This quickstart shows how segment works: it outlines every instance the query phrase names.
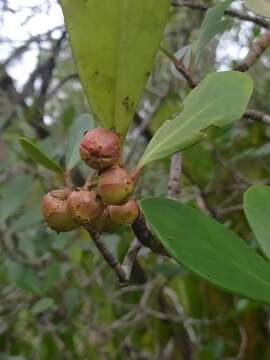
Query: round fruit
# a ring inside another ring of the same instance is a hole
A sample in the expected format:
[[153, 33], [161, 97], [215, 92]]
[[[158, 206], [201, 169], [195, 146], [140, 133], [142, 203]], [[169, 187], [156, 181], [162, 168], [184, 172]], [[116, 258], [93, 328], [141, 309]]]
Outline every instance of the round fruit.
[[58, 232], [64, 232], [73, 230], [79, 227], [79, 225], [73, 221], [70, 211], [67, 205], [67, 200], [71, 192], [67, 189], [62, 189], [60, 190], [54, 190], [48, 193], [43, 197], [42, 204], [42, 208], [43, 214], [45, 221], [50, 228]]
[[101, 170], [109, 167], [115, 164], [119, 161], [121, 154], [121, 143], [120, 138], [118, 134], [112, 130], [104, 128], [97, 128], [86, 132], [80, 144], [80, 154], [82, 159], [88, 166], [98, 170]]
[[116, 226], [116, 225], [112, 220], [109, 213], [108, 208], [105, 208], [102, 213], [100, 217], [91, 223], [91, 227], [98, 232], [109, 232], [113, 230]]
[[137, 203], [134, 199], [130, 199], [126, 204], [119, 206], [114, 206], [112, 205], [108, 207], [109, 214], [113, 222], [118, 225], [130, 225], [134, 223], [139, 214], [139, 207]]
[[119, 165], [116, 165], [106, 170], [102, 173], [98, 182], [97, 188], [98, 192], [105, 204], [110, 205], [121, 205], [127, 202], [134, 190], [134, 185], [132, 179], [123, 166]]
[[67, 203], [73, 219], [76, 223], [83, 225], [87, 225], [92, 221], [98, 218], [102, 213], [103, 209], [103, 205], [101, 200], [96, 191], [94, 190], [89, 191], [85, 190], [80, 190], [76, 191], [73, 191], [69, 197]]

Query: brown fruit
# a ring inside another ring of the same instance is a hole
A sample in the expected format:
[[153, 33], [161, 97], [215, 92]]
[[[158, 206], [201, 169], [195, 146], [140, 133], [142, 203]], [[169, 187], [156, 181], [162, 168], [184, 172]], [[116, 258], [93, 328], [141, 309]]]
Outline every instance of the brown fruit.
[[102, 232], [109, 232], [113, 230], [116, 226], [116, 225], [112, 220], [109, 214], [108, 208], [105, 208], [102, 213], [100, 217], [91, 223], [91, 227], [96, 231], [101, 233]]
[[45, 221], [50, 228], [58, 232], [65, 232], [73, 230], [79, 227], [79, 225], [73, 221], [72, 217], [67, 205], [67, 200], [71, 192], [67, 189], [63, 189], [59, 190], [54, 190], [48, 193], [43, 197], [42, 202], [42, 208], [43, 214]]
[[97, 188], [98, 192], [105, 204], [110, 205], [121, 205], [127, 202], [134, 190], [134, 185], [132, 179], [128, 173], [122, 165], [116, 165], [106, 170], [102, 173], [98, 182]]
[[80, 154], [82, 159], [88, 166], [98, 170], [101, 170], [109, 167], [117, 163], [121, 155], [121, 143], [120, 138], [118, 134], [112, 130], [104, 128], [97, 128], [87, 132], [84, 136], [80, 144]]
[[102, 213], [103, 209], [103, 205], [101, 200], [96, 191], [94, 190], [89, 191], [85, 190], [80, 190], [76, 191], [73, 191], [69, 197], [67, 203], [73, 219], [76, 223], [83, 225], [87, 225], [92, 221], [98, 218]]
[[118, 225], [130, 225], [134, 223], [139, 214], [139, 207], [137, 203], [134, 199], [130, 199], [126, 204], [119, 206], [114, 206], [112, 205], [108, 207], [109, 214], [113, 222]]

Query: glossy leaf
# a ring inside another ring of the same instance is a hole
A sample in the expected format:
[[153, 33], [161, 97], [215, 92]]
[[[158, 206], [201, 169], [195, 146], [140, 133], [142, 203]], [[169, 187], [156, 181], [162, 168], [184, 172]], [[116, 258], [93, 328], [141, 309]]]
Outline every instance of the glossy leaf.
[[49, 157], [43, 152], [39, 148], [38, 146], [28, 139], [23, 137], [20, 138], [20, 143], [24, 151], [33, 161], [46, 168], [54, 172], [59, 173], [63, 172], [63, 169], [54, 160]]
[[198, 38], [193, 47], [193, 53], [196, 55], [202, 51], [209, 42], [217, 34], [222, 32], [226, 29], [227, 25], [227, 21], [223, 19], [225, 9], [235, 0], [226, 0], [221, 2], [215, 6], [209, 9], [206, 14], [199, 32]]
[[94, 128], [94, 121], [90, 115], [88, 114], [83, 114], [77, 119], [72, 124], [69, 129], [67, 142], [66, 153], [66, 170], [70, 170], [79, 162], [80, 158], [79, 149], [79, 145], [85, 131]]
[[23, 204], [29, 195], [32, 188], [33, 180], [32, 176], [28, 175], [18, 175], [12, 179], [5, 187], [1, 194], [0, 205], [0, 221], [4, 221], [14, 214]]
[[259, 15], [266, 17], [270, 17], [270, 1], [268, 0], [245, 0], [245, 3], [248, 9]]
[[234, 233], [213, 219], [203, 214], [197, 210], [173, 200], [157, 198], [151, 198], [140, 201], [140, 205], [145, 216], [153, 232], [171, 255], [180, 264], [184, 266], [197, 275], [226, 291], [239, 294], [245, 297], [270, 304], [270, 265], [246, 243]]
[[266, 256], [270, 259], [270, 187], [265, 185], [255, 185], [246, 191], [244, 198], [244, 209], [246, 217], [256, 237], [259, 244]]
[[87, 0], [62, 0], [61, 2], [67, 29], [70, 37], [71, 45], [81, 80], [89, 103], [99, 122], [105, 127], [111, 128], [115, 127], [120, 134], [124, 135], [128, 129], [128, 125], [136, 109], [140, 96], [151, 71], [155, 54], [157, 52], [166, 21], [169, 7], [169, 0], [139, 0], [135, 1], [127, 0], [115, 0], [112, 5], [111, 0]]
[[253, 90], [253, 83], [251, 79], [248, 75], [234, 71], [214, 73], [209, 75], [193, 90], [189, 94], [184, 101], [184, 110], [172, 120], [166, 121], [162, 127], [157, 132], [148, 145], [140, 161], [138, 166], [142, 167], [153, 161], [161, 159], [187, 148], [205, 139], [205, 135], [201, 131], [212, 125], [220, 127], [228, 124], [241, 118], [244, 112]]

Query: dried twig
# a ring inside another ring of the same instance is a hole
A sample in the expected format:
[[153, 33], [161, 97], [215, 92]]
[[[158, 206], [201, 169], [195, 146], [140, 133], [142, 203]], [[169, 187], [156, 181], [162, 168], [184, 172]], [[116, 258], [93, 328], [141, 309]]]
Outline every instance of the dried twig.
[[117, 276], [121, 284], [125, 285], [127, 283], [127, 279], [126, 274], [124, 270], [119, 262], [106, 246], [102, 239], [100, 234], [95, 231], [89, 226], [85, 226], [85, 228], [88, 232], [89, 233], [98, 249], [107, 263], [113, 270]]
[[180, 153], [176, 153], [178, 154], [174, 154], [171, 158], [171, 164], [169, 180], [168, 185], [168, 197], [174, 199], [178, 200], [179, 199], [180, 191], [180, 184], [179, 184], [181, 176], [182, 170], [182, 158]]
[[241, 71], [244, 72], [248, 70], [256, 61], [263, 53], [268, 47], [270, 44], [270, 31], [266, 31], [261, 34], [254, 43], [251, 47], [247, 55], [239, 64], [235, 66], [235, 70]]
[[167, 252], [159, 241], [156, 239], [154, 237], [148, 228], [148, 227], [142, 214], [141, 212], [135, 221], [132, 226], [134, 233], [138, 240], [145, 246], [151, 249], [153, 253], [155, 253], [160, 254], [165, 256], [169, 256]]
[[270, 125], [270, 115], [257, 110], [248, 109], [243, 116], [244, 118], [259, 121], [267, 125]]
[[[237, 10], [232, 9], [228, 9], [226, 10], [225, 10], [224, 14], [234, 18], [237, 18], [243, 21], [246, 21], [254, 23], [264, 28], [268, 28], [270, 27], [270, 23], [266, 20], [262, 18], [252, 15], [245, 13], [243, 13]], [[209, 8], [208, 6], [199, 1], [195, 0], [173, 0], [171, 4], [176, 7], [185, 7], [189, 8], [203, 12], [206, 12]]]
[[193, 75], [190, 69], [187, 68], [182, 60], [178, 59], [170, 52], [166, 49], [162, 47], [160, 47], [160, 49], [173, 63], [178, 72], [185, 78], [188, 83], [190, 88], [192, 89], [196, 87], [197, 86], [197, 82], [193, 77]]
[[122, 264], [122, 267], [125, 272], [126, 276], [127, 279], [129, 280], [131, 276], [132, 270], [138, 254], [141, 248], [142, 248], [142, 244], [136, 239], [134, 239], [131, 244], [126, 254]]

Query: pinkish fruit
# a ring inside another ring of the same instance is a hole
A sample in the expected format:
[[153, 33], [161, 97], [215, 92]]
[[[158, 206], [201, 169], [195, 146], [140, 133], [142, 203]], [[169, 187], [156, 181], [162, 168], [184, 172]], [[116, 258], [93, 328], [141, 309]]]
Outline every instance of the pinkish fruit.
[[115, 164], [119, 161], [121, 154], [121, 143], [120, 138], [118, 134], [112, 130], [104, 128], [97, 128], [86, 132], [80, 144], [80, 154], [82, 159], [88, 166], [98, 170], [101, 170], [109, 167]]
[[72, 217], [67, 205], [67, 200], [71, 192], [67, 189], [63, 189], [59, 190], [54, 190], [48, 193], [43, 197], [42, 202], [42, 208], [43, 214], [45, 221], [50, 228], [58, 232], [65, 232], [73, 230], [79, 227], [79, 225], [73, 221]]
[[73, 219], [76, 223], [83, 225], [87, 225], [92, 221], [98, 218], [102, 213], [103, 209], [103, 205], [101, 200], [96, 191], [94, 190], [89, 191], [85, 190], [76, 190], [71, 193], [68, 199], [67, 203]]
[[105, 208], [102, 213], [100, 217], [91, 223], [91, 227], [96, 231], [100, 233], [105, 232], [109, 232], [113, 230], [116, 226], [116, 225], [112, 220], [109, 213], [108, 208]]
[[126, 204], [118, 206], [112, 205], [111, 204], [108, 208], [109, 214], [113, 222], [118, 225], [130, 225], [134, 223], [139, 214], [139, 207], [137, 203], [134, 199], [130, 199]]
[[97, 188], [98, 192], [105, 204], [110, 205], [121, 205], [127, 202], [134, 190], [134, 185], [132, 179], [128, 173], [122, 165], [116, 165], [106, 170], [102, 173], [98, 182]]

